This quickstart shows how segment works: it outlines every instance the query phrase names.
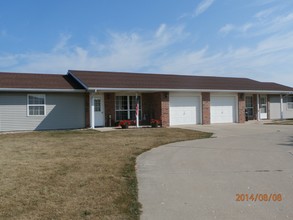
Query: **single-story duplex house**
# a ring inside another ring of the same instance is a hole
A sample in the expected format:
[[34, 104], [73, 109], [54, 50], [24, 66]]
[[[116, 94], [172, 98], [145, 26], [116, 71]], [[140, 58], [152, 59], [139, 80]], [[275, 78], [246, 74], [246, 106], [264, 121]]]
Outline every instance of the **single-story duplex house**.
[[261, 82], [246, 78], [216, 77], [202, 76], [155, 74], [117, 72], [85, 71], [69, 70], [66, 75], [54, 74], [10, 73], [4, 72], [0, 73], [0, 131], [37, 130], [60, 129], [68, 129], [104, 126], [114, 126], [119, 120], [135, 120], [136, 106], [136, 101], [139, 100], [139, 116], [141, 123], [148, 124], [151, 119], [160, 119], [163, 127], [188, 124], [241, 123], [250, 120], [282, 119], [293, 118], [293, 88], [275, 83]]

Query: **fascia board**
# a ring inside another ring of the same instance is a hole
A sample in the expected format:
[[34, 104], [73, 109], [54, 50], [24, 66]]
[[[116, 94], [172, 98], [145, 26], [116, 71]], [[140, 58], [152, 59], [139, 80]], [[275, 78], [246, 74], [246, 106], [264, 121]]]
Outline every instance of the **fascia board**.
[[82, 93], [86, 92], [86, 90], [76, 89], [47, 89], [43, 88], [45, 89], [39, 88], [41, 89], [24, 88], [0, 88], [0, 91], [3, 92], [67, 92], [71, 93], [69, 92], [76, 93]]
[[268, 94], [293, 94], [293, 91], [286, 91], [266, 90], [229, 90], [209, 89], [172, 89], [152, 88], [103, 88], [93, 87], [89, 87], [88, 90], [97, 92], [98, 91], [128, 91], [155, 92], [201, 92], [223, 92], [232, 93], [230, 92], [239, 93], [249, 93]]

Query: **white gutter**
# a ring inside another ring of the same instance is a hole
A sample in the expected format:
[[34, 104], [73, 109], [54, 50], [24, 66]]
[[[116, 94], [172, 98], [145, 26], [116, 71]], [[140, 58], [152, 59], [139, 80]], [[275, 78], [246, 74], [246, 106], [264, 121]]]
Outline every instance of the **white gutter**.
[[42, 88], [38, 89], [24, 88], [0, 88], [0, 92], [66, 92], [83, 93], [86, 91], [82, 89], [48, 89]]
[[88, 90], [99, 91], [128, 91], [155, 92], [161, 91], [164, 92], [178, 91], [185, 92], [225, 92], [229, 93], [233, 92], [238, 93], [249, 93], [268, 94], [293, 94], [293, 91], [284, 91], [264, 90], [229, 90], [209, 89], [172, 89], [152, 88], [105, 88], [89, 87]]

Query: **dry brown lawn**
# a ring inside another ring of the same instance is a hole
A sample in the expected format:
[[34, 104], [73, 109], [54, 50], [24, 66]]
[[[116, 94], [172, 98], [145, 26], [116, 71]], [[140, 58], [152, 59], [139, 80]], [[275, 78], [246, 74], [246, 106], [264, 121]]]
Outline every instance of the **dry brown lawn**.
[[157, 146], [172, 142], [210, 137], [208, 133], [179, 129], [132, 129], [107, 132], [100, 132], [92, 130], [35, 132], [8, 134], [0, 134], [0, 219], [111, 219], [139, 219], [139, 206], [137, 199], [137, 185], [135, 173], [135, 160], [136, 156], [147, 150]]

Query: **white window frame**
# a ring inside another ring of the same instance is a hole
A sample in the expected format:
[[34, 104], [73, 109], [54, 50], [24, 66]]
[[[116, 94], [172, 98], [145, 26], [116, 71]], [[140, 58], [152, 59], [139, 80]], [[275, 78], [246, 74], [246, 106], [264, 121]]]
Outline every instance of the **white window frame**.
[[[35, 117], [46, 116], [46, 95], [44, 94], [27, 94], [27, 116], [31, 117]], [[31, 115], [30, 112], [30, 107], [44, 107], [44, 114], [36, 115]], [[32, 96], [38, 96], [39, 98], [43, 98], [44, 100], [44, 104], [30, 104], [29, 101], [29, 97]]]
[[[289, 110], [293, 110], [293, 99], [293, 95], [288, 95], [287, 100], [287, 109]], [[291, 98], [292, 100], [290, 100]]]
[[[116, 94], [115, 97], [115, 120], [118, 121], [120, 120], [117, 120], [117, 112], [119, 112], [123, 111], [127, 112], [127, 118], [129, 118], [125, 120], [130, 120], [130, 113], [131, 111], [135, 111], [135, 109], [131, 109], [130, 106], [130, 97], [133, 96], [137, 96], [134, 94]], [[123, 110], [117, 110], [116, 107], [116, 98], [120, 96], [126, 96], [127, 98], [127, 109]], [[139, 111], [140, 119], [141, 121], [142, 117], [142, 95], [140, 94], [138, 94], [138, 97], [140, 97]]]

